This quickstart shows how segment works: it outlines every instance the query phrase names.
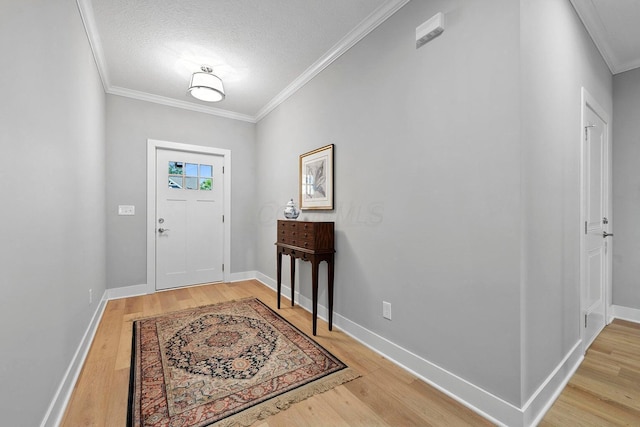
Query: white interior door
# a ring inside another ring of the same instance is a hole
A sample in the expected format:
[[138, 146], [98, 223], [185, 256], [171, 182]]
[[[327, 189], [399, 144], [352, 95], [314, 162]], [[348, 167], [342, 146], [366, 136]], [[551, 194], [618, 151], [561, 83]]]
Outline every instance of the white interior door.
[[224, 233], [224, 205], [223, 201], [224, 191], [223, 156], [157, 148], [156, 153], [156, 223], [155, 232], [156, 254], [156, 289], [166, 289], [189, 285], [222, 281], [224, 257], [223, 243]]
[[610, 252], [608, 245], [611, 238], [608, 234], [609, 167], [609, 148], [607, 124], [598, 109], [586, 102], [583, 108], [583, 119], [584, 129], [582, 169], [583, 173], [583, 193], [582, 197], [583, 227], [581, 298], [582, 302], [583, 319], [582, 323], [584, 348], [585, 352], [606, 324], [607, 283], [609, 276], [609, 264], [608, 259]]

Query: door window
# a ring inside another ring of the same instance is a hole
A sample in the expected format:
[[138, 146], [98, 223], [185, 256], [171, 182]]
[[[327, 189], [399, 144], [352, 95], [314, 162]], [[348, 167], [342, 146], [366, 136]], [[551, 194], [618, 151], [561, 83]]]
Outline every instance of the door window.
[[168, 187], [172, 189], [200, 190], [205, 191], [211, 191], [213, 187], [213, 166], [208, 164], [187, 163], [175, 161], [168, 161]]

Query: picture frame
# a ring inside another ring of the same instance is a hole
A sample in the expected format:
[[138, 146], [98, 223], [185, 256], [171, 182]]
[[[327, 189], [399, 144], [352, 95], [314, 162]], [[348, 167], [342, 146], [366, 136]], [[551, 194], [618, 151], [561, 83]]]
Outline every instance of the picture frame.
[[334, 171], [333, 167], [334, 159], [334, 144], [328, 145], [300, 155], [299, 164], [299, 182], [300, 186], [299, 193], [299, 205], [301, 210], [334, 210]]

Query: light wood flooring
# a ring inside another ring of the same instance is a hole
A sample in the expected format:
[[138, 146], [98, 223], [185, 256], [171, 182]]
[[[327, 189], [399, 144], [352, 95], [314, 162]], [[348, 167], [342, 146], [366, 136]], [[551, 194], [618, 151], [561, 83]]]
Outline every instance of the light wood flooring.
[[[255, 423], [253, 427], [298, 426], [480, 426], [492, 424], [473, 412], [334, 328], [333, 332], [328, 332], [326, 323], [319, 319], [317, 341], [363, 376], [357, 379], [293, 405], [288, 409]], [[132, 322], [136, 319], [187, 308], [247, 297], [257, 297], [275, 309], [276, 296], [273, 291], [256, 281], [228, 283], [183, 288], [149, 295], [109, 301], [62, 422], [62, 427], [91, 426], [126, 426], [131, 343]], [[640, 425], [640, 364], [640, 326], [616, 320], [594, 343], [578, 373], [542, 422], [543, 426], [594, 425]], [[311, 337], [311, 314], [299, 307], [290, 307], [288, 300], [283, 299], [282, 309], [277, 312]], [[595, 395], [592, 388], [602, 389]]]
[[540, 423], [540, 427], [561, 426], [640, 426], [640, 324], [616, 319], [602, 331], [588, 350], [584, 360], [559, 397]]

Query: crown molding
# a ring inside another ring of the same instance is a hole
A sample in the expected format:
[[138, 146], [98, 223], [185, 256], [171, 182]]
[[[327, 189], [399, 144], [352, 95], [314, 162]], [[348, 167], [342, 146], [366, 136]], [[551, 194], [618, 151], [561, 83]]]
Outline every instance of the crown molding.
[[103, 89], [107, 92], [110, 86], [109, 79], [104, 52], [102, 48], [102, 43], [98, 32], [93, 10], [90, 0], [76, 0], [77, 5], [94, 59], [103, 85]]
[[355, 28], [338, 42], [326, 53], [306, 70], [282, 91], [277, 95], [258, 112], [256, 116], [256, 121], [259, 121], [267, 115], [283, 102], [291, 96], [342, 55], [411, 0], [390, 0], [381, 6], [366, 18]]
[[619, 74], [640, 67], [640, 60], [623, 61], [616, 54], [609, 42], [610, 36], [598, 13], [592, 0], [570, 0], [573, 7], [590, 37], [609, 69], [613, 75]]
[[577, 0], [570, 0], [573, 7], [590, 37], [600, 54], [610, 71], [614, 75], [620, 72], [616, 66], [616, 61], [611, 57], [609, 48], [601, 35], [606, 33], [606, 31], [598, 16], [596, 9], [591, 1]]
[[636, 61], [631, 61], [620, 65], [620, 66], [616, 68], [613, 74], [618, 74], [638, 68], [640, 68], [640, 60], [634, 60]]
[[235, 112], [174, 99], [111, 85], [109, 77], [107, 65], [92, 6], [90, 0], [76, 0], [78, 8], [95, 62], [100, 76], [105, 93], [141, 100], [173, 107], [214, 115], [231, 119], [249, 122], [256, 123], [255, 117]]
[[389, 0], [373, 12], [349, 33], [262, 108], [258, 112], [256, 116], [252, 116], [235, 112], [188, 102], [111, 85], [106, 61], [93, 10], [90, 0], [76, 0], [79, 11], [103, 86], [106, 93], [155, 103], [252, 123], [256, 123], [291, 96], [352, 47], [411, 0]]
[[226, 118], [254, 123], [256, 123], [255, 117], [235, 112], [217, 108], [210, 107], [185, 101], [177, 100], [172, 98], [156, 95], [115, 86], [106, 89], [106, 93], [140, 100], [193, 111], [214, 115]]

